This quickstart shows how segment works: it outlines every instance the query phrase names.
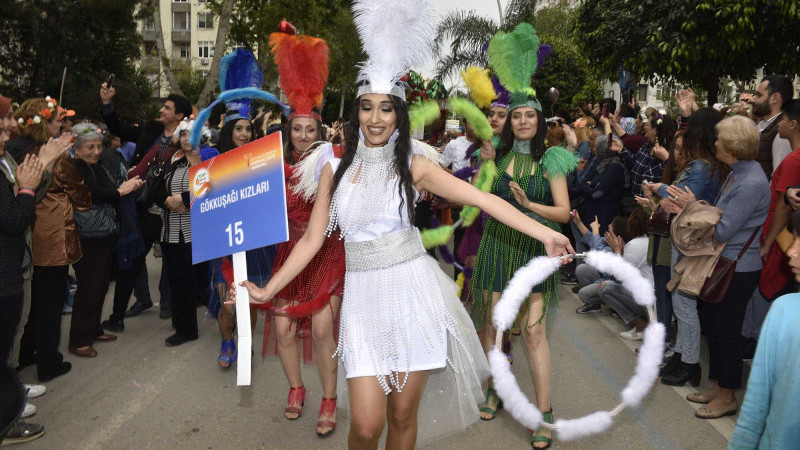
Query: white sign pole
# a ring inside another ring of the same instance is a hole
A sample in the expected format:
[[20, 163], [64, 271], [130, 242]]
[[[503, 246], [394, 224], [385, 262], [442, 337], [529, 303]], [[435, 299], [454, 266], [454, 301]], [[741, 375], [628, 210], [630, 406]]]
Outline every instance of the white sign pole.
[[237, 386], [247, 386], [251, 384], [251, 359], [252, 339], [250, 317], [250, 307], [249, 296], [246, 288], [239, 285], [247, 279], [247, 269], [246, 254], [243, 250], [242, 252], [233, 253], [234, 284], [236, 288], [236, 307], [237, 329], [238, 340], [237, 347], [238, 351], [237, 370]]

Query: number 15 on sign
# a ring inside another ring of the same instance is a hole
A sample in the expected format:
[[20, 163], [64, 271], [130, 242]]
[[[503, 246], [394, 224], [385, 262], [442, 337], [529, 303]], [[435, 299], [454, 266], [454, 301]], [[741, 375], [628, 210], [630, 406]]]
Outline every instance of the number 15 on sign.
[[242, 221], [238, 221], [228, 225], [225, 230], [228, 236], [229, 247], [233, 247], [234, 243], [238, 246], [244, 242], [244, 233], [242, 227]]

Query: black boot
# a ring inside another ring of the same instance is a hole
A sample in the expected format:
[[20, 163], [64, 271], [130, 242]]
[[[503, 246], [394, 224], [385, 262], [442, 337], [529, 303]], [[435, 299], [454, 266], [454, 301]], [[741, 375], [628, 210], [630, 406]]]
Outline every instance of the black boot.
[[668, 359], [665, 365], [660, 369], [659, 376], [662, 377], [666, 375], [675, 371], [678, 367], [680, 363], [681, 358], [681, 354], [675, 351], [672, 356]]
[[679, 361], [678, 367], [673, 371], [665, 375], [661, 378], [661, 383], [665, 385], [678, 386], [683, 386], [688, 381], [691, 385], [696, 387], [700, 384], [701, 374], [701, 368], [699, 363], [690, 364]]

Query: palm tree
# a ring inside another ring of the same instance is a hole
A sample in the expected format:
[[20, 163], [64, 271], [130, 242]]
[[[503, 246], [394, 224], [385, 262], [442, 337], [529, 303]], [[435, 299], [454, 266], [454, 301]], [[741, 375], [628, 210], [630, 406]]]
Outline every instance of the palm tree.
[[[511, 30], [518, 24], [525, 21], [532, 22], [535, 15], [536, 5], [536, 0], [511, 0], [507, 4], [505, 14], [501, 14], [502, 22], [497, 22], [490, 18], [478, 15], [473, 11], [466, 12], [460, 11], [451, 12], [439, 23], [435, 40], [435, 47], [439, 60], [436, 66], [436, 78], [443, 79], [455, 74], [469, 66], [475, 65], [481, 67], [488, 67], [488, 59], [486, 55], [485, 48], [492, 36], [499, 30]], [[442, 48], [446, 42], [450, 42], [449, 47], [450, 53], [442, 57]]]

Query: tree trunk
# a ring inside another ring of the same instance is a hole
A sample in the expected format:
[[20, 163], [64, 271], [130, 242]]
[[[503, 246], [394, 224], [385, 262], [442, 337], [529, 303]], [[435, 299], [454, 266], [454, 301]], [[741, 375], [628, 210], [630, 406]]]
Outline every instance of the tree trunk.
[[201, 92], [198, 100], [196, 106], [201, 109], [210, 104], [215, 95], [215, 91], [219, 80], [219, 61], [224, 54], [226, 47], [227, 35], [230, 28], [230, 23], [235, 1], [233, 0], [223, 0], [222, 8], [217, 29], [217, 34], [214, 49], [214, 56], [212, 60], [210, 69], [207, 76], [205, 84]]
[[153, 0], [149, 3], [154, 9], [154, 24], [156, 39], [156, 43], [160, 64], [170, 86], [170, 93], [183, 95], [178, 83], [171, 68], [171, 58], [167, 53], [165, 48], [162, 25], [161, 21], [159, 1]]
[[338, 118], [342, 118], [344, 113], [345, 93], [344, 89], [342, 89], [341, 94], [340, 102], [340, 106]]

